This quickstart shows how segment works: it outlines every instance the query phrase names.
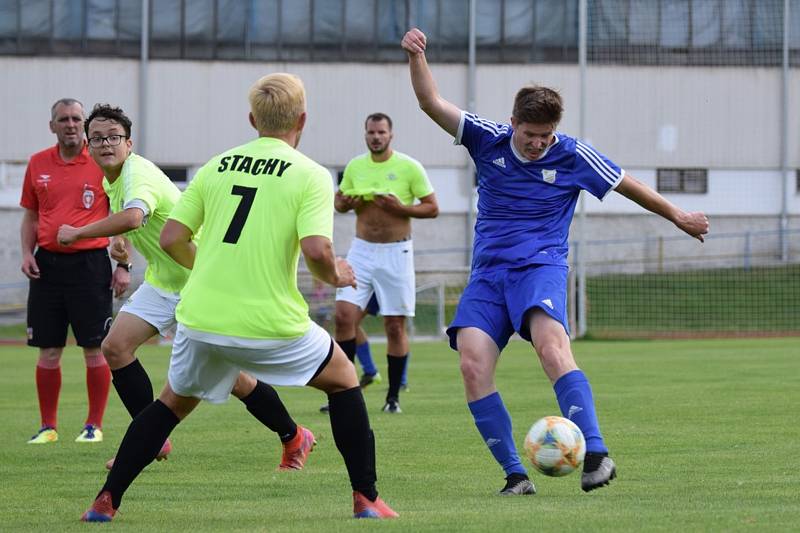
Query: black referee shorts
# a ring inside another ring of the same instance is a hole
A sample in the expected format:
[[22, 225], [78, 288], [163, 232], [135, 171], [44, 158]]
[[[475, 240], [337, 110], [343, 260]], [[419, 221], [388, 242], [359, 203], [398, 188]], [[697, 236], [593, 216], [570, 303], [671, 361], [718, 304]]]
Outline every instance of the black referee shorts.
[[40, 249], [34, 254], [41, 274], [39, 279], [30, 281], [27, 307], [28, 345], [43, 348], [65, 347], [68, 327], [71, 326], [78, 346], [88, 348], [99, 347], [110, 327], [112, 319], [112, 292], [110, 288], [112, 271], [107, 249], [98, 249], [66, 254]]

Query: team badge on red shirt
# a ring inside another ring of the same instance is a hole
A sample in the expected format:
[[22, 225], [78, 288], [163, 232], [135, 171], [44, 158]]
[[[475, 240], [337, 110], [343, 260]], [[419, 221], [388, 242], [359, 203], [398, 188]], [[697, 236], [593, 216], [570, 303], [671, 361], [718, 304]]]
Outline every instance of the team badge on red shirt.
[[86, 186], [83, 191], [82, 198], [83, 205], [85, 209], [90, 209], [95, 201], [95, 195], [93, 191]]

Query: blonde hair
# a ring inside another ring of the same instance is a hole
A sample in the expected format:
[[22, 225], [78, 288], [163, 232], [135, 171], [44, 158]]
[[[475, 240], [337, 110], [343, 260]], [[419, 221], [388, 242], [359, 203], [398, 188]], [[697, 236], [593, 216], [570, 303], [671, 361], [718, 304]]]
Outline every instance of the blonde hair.
[[261, 133], [269, 133], [280, 134], [288, 132], [294, 128], [300, 115], [305, 111], [305, 90], [302, 81], [296, 76], [286, 73], [274, 73], [262, 77], [252, 86], [249, 92], [249, 101], [257, 130]]

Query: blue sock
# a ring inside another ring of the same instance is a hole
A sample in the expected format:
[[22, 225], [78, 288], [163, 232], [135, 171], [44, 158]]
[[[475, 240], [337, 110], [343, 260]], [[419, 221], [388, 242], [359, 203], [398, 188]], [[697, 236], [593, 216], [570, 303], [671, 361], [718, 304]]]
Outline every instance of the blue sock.
[[356, 346], [356, 355], [364, 373], [370, 375], [375, 375], [378, 371], [372, 359], [370, 346], [368, 340], [363, 343]]
[[599, 424], [597, 419], [591, 387], [584, 373], [578, 369], [565, 374], [556, 381], [554, 388], [559, 406], [564, 417], [568, 418], [580, 428], [586, 441], [587, 452], [602, 453], [608, 453], [600, 431]]
[[498, 392], [467, 404], [473, 416], [475, 424], [493, 456], [503, 469], [507, 476], [516, 473], [527, 475], [526, 470], [519, 459], [513, 439], [511, 418]]
[[401, 387], [403, 387], [407, 386], [408, 382], [408, 367], [410, 360], [410, 351], [409, 351], [406, 356], [406, 362], [401, 379]]

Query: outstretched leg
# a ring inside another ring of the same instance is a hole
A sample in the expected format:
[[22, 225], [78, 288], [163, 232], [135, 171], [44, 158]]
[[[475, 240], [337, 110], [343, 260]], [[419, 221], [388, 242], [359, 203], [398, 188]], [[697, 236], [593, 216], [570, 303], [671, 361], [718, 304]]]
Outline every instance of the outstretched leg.
[[586, 441], [587, 450], [582, 478], [582, 489], [587, 492], [608, 484], [616, 475], [616, 467], [608, 452], [600, 430], [591, 387], [585, 374], [577, 367], [571, 350], [569, 338], [563, 326], [541, 309], [537, 308], [530, 313], [530, 327], [532, 342], [545, 372], [553, 385], [562, 415], [574, 422], [581, 430]]
[[167, 383], [158, 400], [153, 402], [138, 414], [130, 424], [117, 453], [115, 461], [106, 481], [90, 509], [82, 516], [81, 520], [91, 522], [106, 522], [113, 518], [125, 492], [143, 469], [155, 459], [163, 444], [177, 424], [182, 420], [196, 407], [200, 400], [196, 398], [179, 396], [175, 394]]
[[457, 344], [460, 356], [460, 367], [464, 383], [468, 405], [477, 428], [492, 455], [505, 472], [507, 485], [499, 492], [505, 495], [535, 494], [535, 488], [531, 482], [516, 450], [513, 438], [512, 420], [495, 386], [494, 378], [497, 361], [499, 357], [499, 349], [490, 336], [478, 328], [470, 327], [458, 329]]

